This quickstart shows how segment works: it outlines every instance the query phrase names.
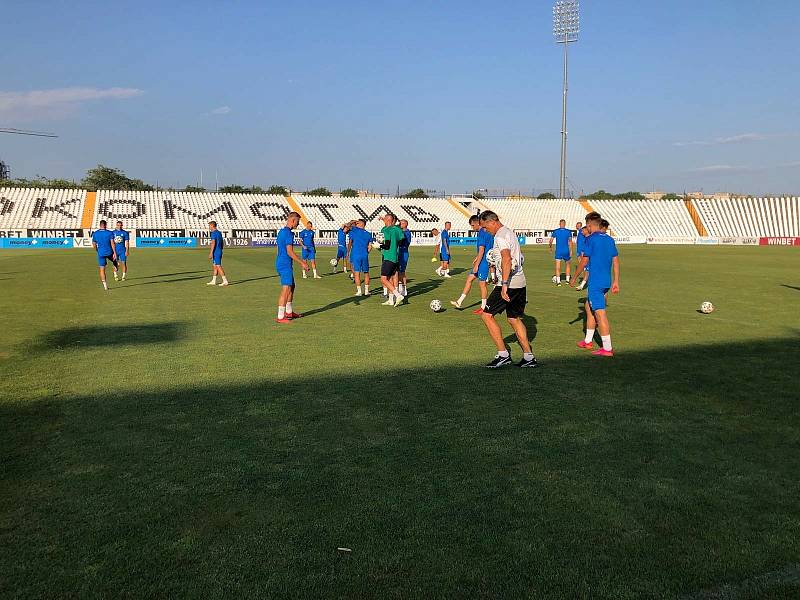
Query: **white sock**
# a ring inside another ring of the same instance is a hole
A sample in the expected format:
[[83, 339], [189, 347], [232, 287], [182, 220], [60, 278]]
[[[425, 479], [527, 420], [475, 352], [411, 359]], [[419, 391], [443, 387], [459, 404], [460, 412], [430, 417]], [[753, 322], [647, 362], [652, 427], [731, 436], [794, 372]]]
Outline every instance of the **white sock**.
[[226, 277], [227, 276], [223, 276], [222, 278], [222, 282], [224, 283], [228, 283], [228, 281]]
[[533, 353], [524, 353], [523, 356], [524, 360], [529, 361], [529, 360], [533, 360], [534, 356]]
[[278, 319], [281, 320], [285, 318], [286, 312], [286, 307], [284, 306], [279, 306], [278, 309]]
[[211, 280], [212, 283], [216, 283], [217, 279], [217, 277], [218, 276], [214, 275]]
[[383, 294], [384, 296], [388, 295], [388, 290], [384, 285], [383, 290]]
[[125, 280], [127, 275], [127, 272], [123, 272], [122, 277], [123, 280]]
[[487, 300], [486, 298], [482, 298], [481, 301], [481, 307], [482, 309], [486, 309], [487, 304]]
[[566, 275], [566, 281], [569, 283], [571, 279], [571, 276], [570, 275]]
[[316, 267], [315, 269], [314, 267], [313, 272], [314, 277], [317, 277], [318, 276], [317, 271]]
[[587, 327], [586, 334], [584, 341], [586, 343], [591, 343], [593, 339], [595, 333], [595, 329], [588, 329]]
[[467, 295], [462, 293], [457, 301], [457, 302], [460, 306], [464, 301]]
[[607, 351], [612, 351], [611, 336], [609, 335], [607, 336], [601, 336], [602, 343], [603, 347], [603, 349]]
[[505, 350], [501, 351], [498, 351], [498, 355], [503, 358], [508, 358], [510, 355], [509, 351]]
[[107, 290], [108, 289], [107, 284], [107, 282], [105, 281], [103, 281], [102, 284], [104, 288], [105, 289]]
[[290, 300], [288, 303], [287, 301], [285, 308], [286, 308], [286, 312], [287, 314], [291, 314], [294, 312], [293, 309], [292, 303]]
[[365, 294], [369, 294], [369, 285], [365, 284], [364, 285], [364, 292]]
[[397, 289], [396, 288], [394, 294], [398, 301], [402, 301], [404, 298], [404, 297], [401, 292]]

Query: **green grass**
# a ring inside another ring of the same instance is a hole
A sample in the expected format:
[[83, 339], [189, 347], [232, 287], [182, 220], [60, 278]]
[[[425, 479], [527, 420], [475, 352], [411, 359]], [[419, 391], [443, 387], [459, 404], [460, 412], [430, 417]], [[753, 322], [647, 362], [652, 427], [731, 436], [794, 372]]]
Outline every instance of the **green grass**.
[[[7, 597], [449, 597], [620, 598], [663, 597], [787, 598], [800, 596], [800, 418], [798, 408], [800, 283], [796, 248], [627, 247], [622, 247], [622, 292], [610, 305], [616, 358], [596, 359], [578, 350], [581, 293], [549, 284], [551, 261], [545, 249], [527, 248], [528, 322], [541, 369], [488, 372], [480, 367], [494, 354], [479, 318], [449, 308], [464, 282], [463, 274], [444, 282], [432, 274], [427, 250], [412, 253], [410, 303], [397, 309], [380, 306], [380, 296], [356, 301], [343, 275], [299, 282], [295, 306], [308, 317], [284, 327], [273, 323], [277, 287], [271, 251], [229, 250], [224, 258], [232, 286], [209, 289], [206, 254], [187, 250], [139, 250], [131, 256], [131, 280], [102, 292], [91, 253], [79, 251], [0, 252], [0, 308], [4, 331], [0, 355], [0, 595]], [[703, 299], [718, 306], [711, 316], [696, 312]], [[442, 315], [427, 309], [434, 297], [449, 307]], [[466, 267], [468, 253], [457, 252], [455, 267]]]

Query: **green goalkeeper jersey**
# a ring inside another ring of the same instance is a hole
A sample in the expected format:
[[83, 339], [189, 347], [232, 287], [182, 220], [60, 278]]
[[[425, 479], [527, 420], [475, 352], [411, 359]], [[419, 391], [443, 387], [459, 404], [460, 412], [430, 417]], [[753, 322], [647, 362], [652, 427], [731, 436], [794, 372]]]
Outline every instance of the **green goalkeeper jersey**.
[[384, 236], [384, 242], [389, 244], [388, 249], [382, 250], [383, 259], [389, 261], [397, 263], [399, 261], [398, 256], [398, 250], [399, 244], [404, 238], [404, 234], [401, 228], [396, 225], [385, 227], [381, 230]]

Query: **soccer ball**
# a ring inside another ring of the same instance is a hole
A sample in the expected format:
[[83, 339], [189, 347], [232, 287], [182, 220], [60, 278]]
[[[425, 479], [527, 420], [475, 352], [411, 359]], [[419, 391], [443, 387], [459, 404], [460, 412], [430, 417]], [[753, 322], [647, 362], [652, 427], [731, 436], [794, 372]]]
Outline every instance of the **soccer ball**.
[[499, 268], [502, 262], [502, 257], [500, 251], [492, 247], [488, 252], [486, 256], [487, 258], [487, 262]]
[[442, 309], [442, 305], [440, 300], [435, 300], [430, 301], [430, 309], [434, 312], [440, 312]]
[[714, 305], [710, 302], [706, 301], [701, 304], [700, 311], [705, 314], [709, 314], [713, 312], [715, 309]]
[[379, 232], [375, 234], [375, 240], [379, 245], [383, 243], [385, 241], [385, 237], [383, 233], [384, 232]]
[[556, 284], [559, 283], [559, 277], [558, 277], [554, 275], [551, 280], [552, 282], [552, 283]]
[[338, 263], [338, 261], [334, 258], [335, 259], [331, 259], [329, 262], [332, 267], [335, 267]]

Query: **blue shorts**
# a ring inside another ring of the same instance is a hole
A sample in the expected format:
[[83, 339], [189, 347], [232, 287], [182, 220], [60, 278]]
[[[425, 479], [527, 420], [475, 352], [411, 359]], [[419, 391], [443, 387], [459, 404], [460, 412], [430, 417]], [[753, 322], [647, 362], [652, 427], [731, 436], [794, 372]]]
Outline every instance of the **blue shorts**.
[[218, 253], [213, 253], [212, 257], [213, 265], [217, 266], [221, 266], [222, 258], [222, 252]]
[[606, 295], [610, 288], [592, 288], [590, 279], [590, 285], [588, 291], [588, 301], [590, 302], [592, 310], [606, 310]]
[[346, 258], [347, 252], [347, 251], [346, 247], [342, 246], [337, 246], [337, 251], [336, 260]]
[[442, 252], [440, 254], [440, 260], [445, 262], [449, 262], [450, 260], [450, 255], [446, 253]]
[[281, 268], [277, 270], [280, 280], [281, 286], [290, 286], [294, 285], [294, 278], [293, 269], [290, 267], [286, 268]]
[[408, 254], [404, 255], [399, 253], [398, 257], [399, 261], [398, 262], [398, 272], [405, 273], [408, 264], [409, 256]]
[[555, 255], [555, 259], [558, 260], [562, 260], [569, 261], [571, 260], [571, 256], [569, 252], [569, 251], [565, 252], [557, 252]]
[[303, 260], [315, 260], [315, 248], [311, 248], [309, 249], [303, 248], [301, 252], [301, 256]]
[[364, 273], [369, 273], [369, 261], [367, 256], [359, 257], [353, 257], [351, 254], [350, 264], [351, 262], [351, 269], [353, 272]]
[[477, 273], [475, 275], [479, 281], [488, 281], [489, 275], [489, 266], [488, 262], [481, 262], [478, 267]]
[[117, 261], [120, 262], [126, 262], [127, 256], [125, 252], [118, 252], [117, 255]]
[[102, 267], [106, 267], [107, 261], [112, 261], [110, 262], [115, 263], [111, 255], [102, 256], [98, 255], [97, 257], [98, 261], [98, 265]]

